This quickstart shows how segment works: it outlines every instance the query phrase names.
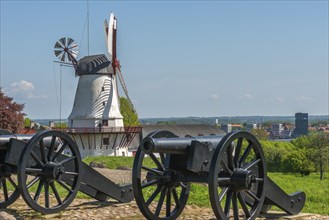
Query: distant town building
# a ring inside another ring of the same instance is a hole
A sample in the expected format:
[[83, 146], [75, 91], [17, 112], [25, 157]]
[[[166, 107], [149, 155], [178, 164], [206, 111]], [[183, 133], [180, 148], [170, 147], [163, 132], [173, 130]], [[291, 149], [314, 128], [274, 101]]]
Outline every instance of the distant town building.
[[272, 127], [270, 137], [272, 139], [279, 139], [282, 131], [283, 131], [283, 127], [282, 124], [273, 124]]
[[257, 129], [257, 124], [246, 124], [245, 130], [246, 128], [247, 131], [251, 131], [253, 129]]
[[295, 122], [294, 137], [297, 137], [303, 135], [307, 135], [308, 133], [308, 113], [296, 113], [295, 116]]
[[269, 135], [270, 139], [288, 139], [292, 138], [292, 130], [291, 130], [284, 124], [273, 124]]
[[224, 132], [228, 133], [232, 131], [232, 124], [221, 124], [221, 128]]

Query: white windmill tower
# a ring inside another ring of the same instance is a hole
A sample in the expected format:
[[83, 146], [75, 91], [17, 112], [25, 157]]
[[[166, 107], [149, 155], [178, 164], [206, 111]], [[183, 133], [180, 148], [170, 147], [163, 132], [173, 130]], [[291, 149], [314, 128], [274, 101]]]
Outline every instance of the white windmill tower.
[[[79, 79], [72, 111], [68, 118], [68, 122], [69, 132], [79, 146], [82, 157], [93, 155], [129, 155], [127, 148], [132, 138], [139, 132], [141, 128], [125, 128], [123, 122], [123, 117], [120, 111], [120, 107], [117, 80], [118, 77], [129, 101], [130, 101], [121, 73], [119, 63], [116, 56], [116, 46], [117, 20], [112, 12], [109, 23], [105, 22], [106, 43], [108, 50], [108, 56], [103, 54], [86, 56], [78, 61], [75, 60], [76, 54], [72, 54], [69, 46], [65, 45], [66, 40], [60, 40], [55, 44], [55, 53], [62, 61], [66, 61], [65, 55], [73, 63], [76, 73]], [[57, 45], [58, 52], [56, 54], [56, 45]], [[64, 43], [59, 41], [65, 41]]]

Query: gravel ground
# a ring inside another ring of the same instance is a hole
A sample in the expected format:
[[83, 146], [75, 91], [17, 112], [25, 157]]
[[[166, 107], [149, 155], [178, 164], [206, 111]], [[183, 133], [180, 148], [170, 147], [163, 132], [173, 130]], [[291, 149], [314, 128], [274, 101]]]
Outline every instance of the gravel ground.
[[[0, 220], [27, 219], [50, 219], [54, 220], [63, 219], [69, 219], [76, 220], [81, 219], [85, 220], [114, 219], [118, 219], [125, 220], [132, 219], [136, 220], [141, 219], [145, 219], [140, 212], [135, 202], [121, 204], [114, 201], [100, 202], [93, 199], [75, 199], [71, 205], [66, 209], [59, 213], [48, 215], [41, 215], [30, 209], [25, 203], [21, 197], [16, 202], [5, 210], [0, 211]], [[184, 210], [179, 219], [193, 220], [196, 219], [204, 220], [215, 219], [212, 209], [208, 208], [202, 208], [191, 205], [187, 205]], [[323, 216], [315, 214], [311, 214], [303, 213], [297, 216], [286, 216], [285, 214], [278, 212], [272, 212], [261, 218], [258, 218], [259, 220], [264, 219], [276, 219], [313, 220], [329, 220], [329, 216]], [[95, 168], [101, 173], [113, 181], [119, 184], [127, 183], [131, 182], [131, 171], [127, 170], [112, 170], [101, 168]]]

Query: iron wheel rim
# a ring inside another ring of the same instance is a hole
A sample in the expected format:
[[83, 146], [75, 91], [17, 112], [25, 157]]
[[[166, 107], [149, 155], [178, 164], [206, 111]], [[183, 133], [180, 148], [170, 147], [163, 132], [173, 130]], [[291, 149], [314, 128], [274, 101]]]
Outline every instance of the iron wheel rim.
[[[177, 185], [168, 185], [160, 181], [152, 180], [145, 182], [142, 181], [142, 170], [152, 173], [160, 177], [166, 178], [168, 170], [164, 167], [164, 162], [169, 155], [166, 155], [160, 152], [160, 160], [156, 158], [154, 154], [149, 155], [152, 159], [157, 164], [157, 168], [143, 166], [143, 161], [145, 157], [145, 153], [139, 148], [135, 156], [132, 181], [135, 200], [140, 210], [144, 216], [148, 219], [156, 220], [165, 219], [176, 219], [180, 215], [184, 208], [188, 199], [190, 187], [190, 183], [181, 183]], [[149, 137], [172, 137], [176, 136], [169, 132], [159, 131], [161, 132], [155, 132], [149, 135]], [[149, 187], [156, 187], [152, 192], [151, 196], [148, 196], [143, 193], [143, 189], [147, 188]], [[161, 213], [162, 207], [165, 207], [166, 211]], [[155, 201], [155, 197], [159, 197], [159, 201]], [[151, 206], [156, 204], [156, 208]]]
[[[27, 144], [21, 155], [18, 165], [18, 181], [20, 190], [23, 198], [28, 205], [33, 209], [43, 214], [49, 214], [58, 212], [64, 210], [74, 199], [80, 187], [81, 177], [81, 157], [78, 149], [75, 143], [68, 135], [58, 131], [45, 131], [33, 137]], [[45, 139], [51, 137], [51, 142], [48, 149], [44, 145]], [[57, 151], [54, 150], [56, 140], [61, 143]], [[66, 156], [62, 156], [63, 151], [69, 151], [72, 155]], [[53, 205], [50, 194], [54, 197], [57, 204]], [[42, 194], [44, 198], [43, 204], [40, 202]], [[73, 171], [67, 164], [73, 164]], [[71, 184], [66, 184], [68, 179]], [[50, 170], [49, 172], [45, 172], [45, 170]], [[64, 189], [64, 193], [60, 191]], [[30, 163], [34, 166], [28, 164]], [[37, 189], [35, 190], [36, 185]]]
[[12, 168], [7, 165], [3, 164], [0, 164], [0, 209], [6, 208], [13, 203], [19, 198], [20, 194], [18, 186], [17, 178], [17, 174], [15, 173], [11, 173]]
[[[254, 136], [247, 132], [240, 131], [238, 132], [232, 132], [226, 135], [221, 141], [216, 149], [210, 166], [209, 177], [209, 195], [212, 208], [217, 218], [224, 220], [230, 218], [230, 209], [233, 208], [233, 218], [236, 220], [240, 220], [239, 206], [242, 211], [242, 218], [250, 220], [256, 218], [262, 207], [265, 198], [264, 187], [266, 180], [266, 168], [264, 155], [260, 144]], [[246, 183], [246, 185], [241, 184], [242, 186], [236, 183], [235, 177], [240, 173], [245, 178], [241, 183]], [[248, 157], [253, 153], [252, 161], [248, 163], [246, 161]], [[248, 146], [244, 149], [242, 149], [244, 139]], [[249, 204], [245, 201], [248, 199], [253, 201], [253, 204]], [[233, 146], [234, 141], [236, 141], [236, 146]], [[225, 199], [225, 204], [220, 204]], [[250, 178], [252, 181], [248, 182]]]

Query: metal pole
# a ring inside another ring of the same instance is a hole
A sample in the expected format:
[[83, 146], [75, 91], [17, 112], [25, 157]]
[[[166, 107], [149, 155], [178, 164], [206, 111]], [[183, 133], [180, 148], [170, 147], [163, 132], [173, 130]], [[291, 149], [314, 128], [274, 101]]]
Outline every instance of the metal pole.
[[61, 122], [61, 115], [62, 101], [62, 64], [60, 64], [60, 99], [59, 106], [60, 104], [59, 116], [60, 124], [60, 128], [62, 127]]
[[88, 44], [87, 42], [88, 46], [88, 57], [89, 55], [89, 0], [87, 0], [87, 38]]

